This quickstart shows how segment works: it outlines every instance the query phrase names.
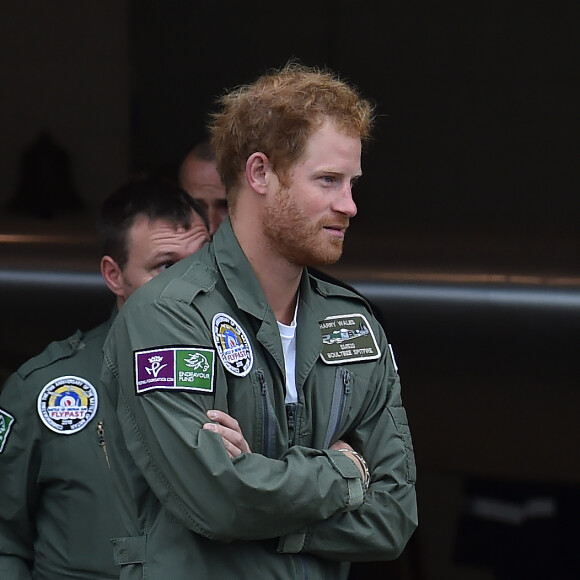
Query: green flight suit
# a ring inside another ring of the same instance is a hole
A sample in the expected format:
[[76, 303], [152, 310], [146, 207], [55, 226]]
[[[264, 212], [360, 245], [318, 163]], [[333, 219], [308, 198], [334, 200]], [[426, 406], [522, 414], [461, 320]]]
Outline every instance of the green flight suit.
[[111, 538], [119, 534], [118, 520], [112, 506], [112, 486], [102, 431], [102, 414], [99, 402], [99, 385], [103, 343], [111, 324], [110, 320], [87, 333], [77, 332], [66, 340], [51, 343], [43, 352], [25, 363], [8, 379], [0, 395], [0, 578], [7, 580], [109, 580], [119, 577], [119, 568], [114, 564]]
[[[241, 580], [307, 578], [311, 580], [347, 578], [350, 560], [392, 559], [399, 555], [417, 525], [414, 458], [410, 433], [401, 399], [399, 379], [387, 340], [364, 300], [347, 290], [303, 274], [297, 318], [296, 374], [298, 404], [285, 404], [285, 367], [277, 321], [227, 219], [216, 233], [213, 243], [178, 263], [132, 295], [118, 316], [104, 346], [103, 393], [112, 471], [125, 533], [114, 542], [122, 580], [170, 578], [174, 580], [221, 578]], [[205, 412], [214, 407], [235, 416], [253, 452], [230, 460], [219, 435], [200, 427], [208, 421]], [[341, 452], [327, 449], [337, 439], [346, 440], [366, 458], [372, 475], [370, 487], [365, 493], [357, 466]], [[341, 329], [356, 320], [356, 330]]]

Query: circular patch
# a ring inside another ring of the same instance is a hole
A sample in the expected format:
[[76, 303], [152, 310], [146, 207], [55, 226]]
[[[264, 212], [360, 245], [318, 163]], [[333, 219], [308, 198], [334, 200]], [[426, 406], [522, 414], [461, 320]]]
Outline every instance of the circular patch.
[[95, 415], [98, 407], [98, 395], [94, 386], [86, 379], [74, 376], [63, 376], [53, 380], [44, 387], [38, 396], [37, 407], [39, 415], [43, 423], [52, 431], [64, 435], [70, 435], [83, 429]]
[[226, 369], [231, 373], [237, 376], [246, 376], [250, 371], [253, 365], [253, 352], [249, 341], [246, 334], [239, 324], [232, 318], [226, 314], [222, 313], [218, 313], [213, 318], [212, 325], [213, 339], [219, 356]]

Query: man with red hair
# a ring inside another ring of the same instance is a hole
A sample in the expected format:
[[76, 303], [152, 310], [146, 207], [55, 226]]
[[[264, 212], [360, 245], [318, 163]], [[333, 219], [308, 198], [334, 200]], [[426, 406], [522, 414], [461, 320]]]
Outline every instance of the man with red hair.
[[[135, 293], [114, 324], [104, 348], [103, 380], [111, 445], [111, 463], [126, 534], [114, 541], [123, 580], [149, 577], [267, 579], [275, 578], [346, 579], [351, 561], [391, 560], [400, 554], [417, 524], [414, 456], [397, 370], [389, 343], [365, 300], [355, 293], [312, 276], [306, 268], [333, 263], [340, 258], [347, 229], [357, 210], [351, 188], [361, 175], [361, 144], [370, 136], [373, 108], [355, 89], [329, 72], [289, 64], [225, 95], [210, 127], [219, 171], [227, 193], [229, 216], [220, 226], [211, 244]], [[221, 438], [225, 413], [235, 418], [246, 440], [232, 452]]]

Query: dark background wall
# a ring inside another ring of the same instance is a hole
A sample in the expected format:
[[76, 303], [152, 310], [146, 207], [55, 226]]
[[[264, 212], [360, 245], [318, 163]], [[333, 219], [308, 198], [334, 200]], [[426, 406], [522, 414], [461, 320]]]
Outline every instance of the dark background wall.
[[431, 3], [392, 2], [301, 1], [277, 5], [254, 1], [199, 3], [180, 0], [164, 6], [152, 1], [131, 2], [132, 126], [134, 167], [176, 164], [199, 134], [218, 94], [294, 57], [307, 64], [328, 66], [353, 82], [377, 104], [378, 121], [375, 139], [364, 161], [364, 177], [359, 189], [360, 221], [373, 228], [387, 226], [403, 230], [422, 228], [436, 234], [450, 229], [461, 232], [476, 230], [486, 235], [515, 228], [526, 234], [541, 235], [575, 231], [580, 208], [577, 176], [580, 80], [577, 62], [580, 47], [576, 29], [579, 13], [578, 3], [471, 2], [451, 1]]
[[[74, 188], [89, 210], [93, 209], [103, 195], [111, 190], [127, 175], [131, 145], [129, 137], [129, 88], [132, 83], [128, 58], [128, 3], [124, 0], [48, 0], [5, 0], [0, 5], [0, 219], [6, 213], [1, 211], [16, 194], [23, 178], [21, 167], [24, 153], [36, 142], [41, 132], [47, 131], [68, 154]], [[56, 201], [43, 191], [37, 193], [50, 205], [56, 206]], [[25, 217], [33, 214], [36, 203], [32, 201]]]
[[175, 0], [165, 3], [148, 0], [50, 0], [8, 0], [3, 3], [0, 30], [2, 137], [0, 144], [0, 202], [12, 198], [18, 187], [21, 156], [42, 130], [48, 130], [70, 155], [74, 184], [89, 209], [131, 172], [145, 168], [172, 172], [190, 146], [202, 135], [207, 116], [220, 93], [292, 58], [311, 65], [328, 66], [357, 85], [376, 104], [378, 116], [374, 138], [364, 158], [364, 176], [358, 189], [359, 215], [353, 224], [353, 233], [425, 234], [431, 239], [457, 233], [485, 240], [507, 234], [523, 247], [540, 242], [561, 248], [576, 242], [580, 209], [578, 186], [580, 74], [577, 63], [580, 42], [576, 32], [580, 9], [577, 2], [460, 2], [414, 3], [395, 1], [353, 3], [347, 0], [297, 0], [291, 3]]

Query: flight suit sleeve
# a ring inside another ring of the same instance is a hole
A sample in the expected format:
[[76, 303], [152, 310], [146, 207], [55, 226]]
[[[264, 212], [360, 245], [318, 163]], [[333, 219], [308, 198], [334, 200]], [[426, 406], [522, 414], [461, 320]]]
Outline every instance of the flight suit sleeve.
[[34, 523], [34, 515], [36, 500], [35, 483], [39, 468], [38, 459], [38, 448], [39, 436], [36, 418], [35, 399], [30, 397], [20, 376], [14, 373], [6, 383], [0, 396], [0, 472], [2, 476], [2, 493], [0, 493], [0, 578], [9, 578], [13, 580], [30, 580], [32, 563], [34, 557], [33, 546], [35, 534]]
[[363, 503], [357, 510], [335, 514], [326, 520], [316, 523], [299, 533], [282, 538], [278, 549], [282, 552], [306, 552], [326, 558], [353, 561], [391, 560], [399, 556], [418, 524], [415, 488], [416, 472], [412, 442], [405, 409], [402, 405], [399, 376], [395, 369], [391, 351], [384, 341], [382, 350], [383, 357], [372, 378], [372, 384], [377, 384], [377, 394], [369, 406], [365, 416], [353, 432], [348, 434], [347, 441], [366, 459], [371, 475], [371, 481]]
[[291, 449], [282, 459], [271, 459], [258, 454], [244, 454], [232, 461], [228, 456], [220, 436], [201, 427], [207, 422], [206, 410], [216, 408], [227, 412], [227, 382], [223, 365], [216, 364], [211, 389], [200, 392], [184, 389], [157, 389], [137, 394], [134, 361], [135, 351], [151, 349], [152, 355], [162, 345], [196, 345], [213, 348], [213, 342], [202, 315], [191, 308], [185, 316], [183, 311], [165, 312], [159, 304], [134, 304], [125, 305], [117, 318], [104, 348], [103, 384], [116, 414], [123, 441], [137, 468], [156, 497], [171, 514], [191, 530], [209, 538], [227, 541], [238, 539], [269, 539], [293, 532], [341, 512], [359, 508], [364, 496], [360, 472], [354, 463], [342, 453], [311, 449]]

